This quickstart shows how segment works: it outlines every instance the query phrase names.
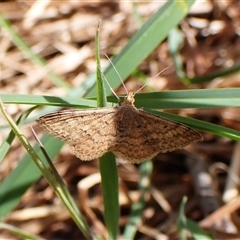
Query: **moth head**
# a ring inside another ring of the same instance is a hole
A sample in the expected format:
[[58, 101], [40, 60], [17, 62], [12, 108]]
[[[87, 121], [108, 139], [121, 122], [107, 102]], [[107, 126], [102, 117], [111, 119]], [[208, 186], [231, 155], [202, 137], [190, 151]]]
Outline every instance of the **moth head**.
[[134, 106], [135, 98], [134, 99], [135, 94], [133, 92], [129, 92], [125, 98], [124, 99], [124, 103], [123, 101], [122, 105], [129, 105]]

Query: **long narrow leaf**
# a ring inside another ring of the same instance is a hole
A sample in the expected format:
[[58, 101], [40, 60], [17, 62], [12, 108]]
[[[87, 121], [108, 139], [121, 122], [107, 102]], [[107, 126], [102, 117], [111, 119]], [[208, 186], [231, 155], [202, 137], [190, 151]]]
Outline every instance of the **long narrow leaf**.
[[[40, 170], [51, 186], [55, 191], [55, 192], [62, 201], [65, 206], [68, 210], [77, 225], [87, 239], [91, 239], [93, 238], [90, 230], [86, 222], [81, 214], [78, 210], [68, 191], [62, 181], [57, 183], [56, 179], [59, 177], [53, 174], [57, 171], [49, 171], [48, 167], [45, 164], [38, 155], [34, 148], [33, 148], [19, 128], [13, 120], [5, 110], [4, 105], [0, 99], [0, 109], [3, 115], [8, 122], [14, 133], [28, 153], [31, 158]], [[7, 189], [1, 186], [1, 190], [6, 190], [0, 195], [2, 200], [3, 204], [1, 204], [1, 209], [5, 203], [8, 204], [14, 201], [12, 199], [8, 199], [10, 193], [7, 185]], [[9, 181], [9, 177], [7, 180]]]
[[[114, 155], [111, 153], [106, 153], [99, 159], [101, 179], [101, 183], [103, 196], [104, 208], [104, 217], [109, 236], [111, 240], [117, 239], [118, 230], [119, 212], [118, 189], [118, 175], [116, 163]], [[96, 36], [96, 51], [97, 73], [97, 79], [98, 107], [105, 107], [107, 103], [105, 90], [104, 85], [104, 81], [102, 77], [101, 64], [100, 66], [99, 41], [99, 26]], [[101, 127], [101, 122], [99, 122], [99, 127]], [[94, 136], [100, 138], [102, 136]]]
[[[240, 107], [240, 89], [236, 88], [225, 88], [223, 89], [205, 89], [183, 90], [177, 90], [157, 92], [146, 93], [136, 94], [135, 99], [135, 104], [138, 108], [161, 109], [170, 109], [193, 108], [206, 108], [229, 107]], [[20, 104], [43, 105], [77, 107], [81, 108], [92, 107], [96, 107], [96, 100], [84, 99], [83, 98], [79, 99], [68, 97], [39, 96], [15, 94], [16, 95], [6, 94], [1, 94], [1, 97], [5, 105], [6, 104], [11, 104], [15, 103]], [[108, 101], [117, 103], [116, 97], [112, 96], [108, 97]], [[112, 106], [112, 104], [107, 104], [107, 106]]]
[[[190, 8], [195, 1], [193, 0], [187, 0], [183, 1], [169, 1], [156, 12], [143, 26], [131, 39], [121, 52], [113, 59], [113, 63], [123, 79], [126, 79], [137, 67], [167, 36], [170, 30], [180, 22], [187, 14]], [[113, 69], [111, 65], [104, 71], [104, 73], [110, 84], [113, 89], [117, 88], [121, 84], [114, 69]], [[94, 96], [97, 94], [94, 87], [86, 96]], [[106, 89], [107, 94], [110, 94], [110, 90]]]
[[7, 31], [13, 43], [26, 55], [27, 55], [30, 60], [41, 67], [44, 71], [45, 69], [46, 74], [57, 86], [62, 87], [66, 89], [70, 89], [70, 85], [63, 79], [51, 70], [47, 65], [44, 59], [38, 55], [34, 53], [31, 49], [17, 33], [13, 29], [9, 21], [5, 19], [4, 18], [0, 12], [0, 26]]

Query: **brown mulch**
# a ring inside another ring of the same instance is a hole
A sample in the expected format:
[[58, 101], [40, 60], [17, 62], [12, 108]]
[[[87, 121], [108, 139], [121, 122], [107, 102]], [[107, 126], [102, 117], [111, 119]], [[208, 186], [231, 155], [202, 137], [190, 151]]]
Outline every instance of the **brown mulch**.
[[[238, 238], [240, 234], [239, 203], [238, 188], [228, 175], [230, 163], [238, 164], [240, 144], [208, 133], [202, 133], [206, 141], [189, 147], [186, 151], [176, 151], [172, 153], [158, 155], [153, 161], [153, 173], [151, 179], [151, 190], [146, 202], [146, 206], [142, 214], [142, 221], [138, 229], [136, 239], [178, 239], [176, 224], [180, 203], [185, 194], [188, 198], [186, 213], [187, 217], [197, 222], [205, 229], [214, 233], [214, 239]], [[110, 56], [119, 53], [138, 28], [132, 12], [132, 4], [124, 1], [68, 1], [0, 1], [0, 10], [4, 17], [11, 21], [15, 29], [34, 50], [46, 59], [51, 68], [72, 86], [79, 86], [89, 74], [95, 72], [94, 40], [98, 20], [102, 18], [101, 39], [102, 52]], [[204, 1], [201, 6], [194, 8], [180, 26], [186, 37], [181, 53], [187, 75], [191, 77], [205, 74], [234, 65], [239, 58], [240, 3], [236, 0], [230, 1]], [[73, 221], [44, 179], [40, 180], [26, 192], [18, 206], [7, 218], [5, 222], [47, 239], [79, 239], [83, 238]], [[65, 146], [56, 160], [55, 165], [77, 203], [82, 209], [94, 233], [106, 237], [106, 229], [104, 225], [102, 197], [100, 185], [98, 161], [83, 162], [70, 154]], [[8, 93], [62, 96], [66, 93], [57, 87], [31, 62], [21, 52], [11, 41], [5, 33], [1, 30], [1, 65], [1, 93]], [[139, 194], [137, 187], [139, 179], [139, 165], [120, 164], [118, 167], [120, 179], [120, 198], [121, 212], [120, 227], [122, 231], [127, 222], [131, 205], [138, 200]], [[224, 108], [222, 109], [180, 110], [179, 114], [192, 117], [238, 130], [240, 130], [238, 108]], [[138, 68], [150, 79], [167, 66], [174, 66], [165, 40]], [[16, 139], [0, 168], [0, 180], [2, 181], [17, 164], [25, 152]], [[179, 80], [173, 71], [168, 71], [148, 84], [156, 91], [187, 88]], [[234, 74], [219, 78], [203, 85], [188, 86], [190, 88], [240, 87], [239, 74]], [[137, 9], [145, 21], [164, 3], [159, 1], [138, 2]], [[16, 119], [27, 107], [23, 105], [6, 105], [8, 113]], [[129, 90], [136, 91], [142, 82], [130, 77], [126, 85]], [[17, 239], [10, 232], [0, 230], [0, 239]], [[0, 141], [5, 140], [8, 131], [1, 131]], [[24, 133], [31, 139], [31, 132], [23, 126]], [[5, 122], [0, 116], [0, 124], [4, 126]], [[116, 93], [123, 93], [121, 86]], [[234, 165], [233, 169], [239, 169], [239, 165]], [[233, 190], [229, 196], [229, 189]]]

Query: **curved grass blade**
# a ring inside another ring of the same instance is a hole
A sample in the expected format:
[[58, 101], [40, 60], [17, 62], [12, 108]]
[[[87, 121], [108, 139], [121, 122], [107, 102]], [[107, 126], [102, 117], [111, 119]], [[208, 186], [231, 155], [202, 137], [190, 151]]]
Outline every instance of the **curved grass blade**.
[[26, 232], [20, 229], [9, 224], [4, 223], [0, 222], [0, 229], [4, 229], [13, 232], [11, 233], [15, 233], [16, 236], [21, 237], [21, 239], [36, 240], [44, 240], [44, 239], [34, 235]]
[[179, 29], [175, 28], [174, 29], [170, 31], [170, 33], [168, 37], [169, 51], [171, 54], [173, 59], [176, 72], [177, 75], [182, 82], [187, 85], [201, 83], [209, 82], [218, 77], [223, 77], [240, 71], [240, 64], [239, 62], [232, 66], [231, 67], [215, 71], [213, 73], [205, 74], [207, 75], [196, 76], [192, 78], [189, 78], [184, 70], [183, 63], [180, 54], [180, 50], [182, 46], [183, 40], [183, 35]]
[[[156, 12], [142, 27], [131, 39], [121, 52], [112, 61], [114, 65], [118, 71], [121, 75], [122, 79], [126, 79], [137, 67], [167, 36], [170, 30], [178, 24], [187, 14], [190, 8], [194, 1], [189, 1], [169, 1]], [[113, 89], [116, 89], [120, 84], [115, 71], [110, 64], [109, 66], [104, 72], [105, 75]], [[85, 96], [90, 96], [92, 97], [96, 95], [96, 91], [94, 88]], [[110, 90], [106, 89], [107, 94], [110, 94]]]
[[[65, 186], [63, 186], [63, 182], [58, 182], [55, 180], [59, 177], [53, 175], [55, 171], [49, 171], [47, 167], [44, 162], [40, 158], [35, 150], [30, 144], [26, 138], [15, 123], [7, 113], [4, 108], [2, 101], [0, 101], [0, 109], [3, 115], [6, 119], [11, 127], [13, 131], [30, 156], [31, 158], [41, 171], [43, 175], [47, 180], [50, 185], [52, 186], [56, 193], [68, 210], [76, 224], [82, 232], [87, 239], [93, 239], [93, 237], [89, 227], [81, 214], [78, 210], [74, 202], [71, 198], [69, 193], [66, 194], [67, 190]], [[7, 213], [5, 207], [9, 209], [10, 208], [19, 201], [19, 198], [15, 198], [11, 195], [15, 194], [18, 196], [19, 192], [23, 193], [26, 190], [25, 185], [20, 185], [18, 184], [25, 182], [26, 185], [26, 179], [30, 179], [28, 175], [31, 175], [31, 173], [27, 173], [26, 176], [22, 176], [22, 181], [18, 182], [14, 182], [14, 184], [18, 186], [18, 188], [14, 190], [11, 186], [13, 183], [10, 182], [11, 178], [9, 176], [0, 186], [0, 196], [1, 194], [0, 203], [1, 206], [0, 211], [1, 218]], [[18, 179], [20, 175], [19, 172], [13, 171], [10, 174], [17, 173]], [[20, 165], [19, 164], [17, 170], [20, 170], [20, 173], [25, 172], [18, 168]]]
[[14, 30], [11, 25], [10, 22], [5, 19], [4, 18], [0, 12], [0, 26], [2, 26], [2, 28], [6, 30], [12, 41], [30, 60], [39, 66], [44, 70], [45, 70], [46, 74], [52, 81], [57, 86], [65, 88], [66, 90], [70, 89], [70, 85], [62, 78], [52, 71], [47, 65], [44, 59], [42, 58], [38, 55], [34, 53], [31, 49], [24, 41]]
[[[6, 140], [4, 141], [3, 142], [0, 147], [0, 165], [6, 155], [15, 137], [13, 130], [11, 130]], [[15, 123], [19, 126], [21, 126], [23, 122], [24, 122], [27, 117], [36, 107], [33, 107], [23, 112]]]
[[183, 35], [180, 31], [179, 29], [175, 28], [171, 30], [168, 36], [168, 41], [169, 51], [172, 56], [176, 73], [180, 80], [185, 84], [189, 83], [186, 75], [183, 69], [183, 63], [179, 52], [182, 46], [183, 42]]
[[240, 63], [236, 63], [236, 64], [228, 68], [216, 71], [207, 75], [199, 76], [197, 76], [193, 78], [188, 78], [189, 85], [190, 84], [203, 83], [208, 82], [218, 77], [221, 77], [226, 76], [231, 74], [236, 73], [240, 71]]
[[186, 205], [187, 199], [187, 197], [183, 197], [180, 207], [178, 220], [177, 221], [177, 226], [179, 231], [180, 237], [181, 240], [186, 240], [190, 238], [188, 238], [185, 230], [188, 230], [192, 235], [195, 240], [203, 240], [201, 239], [207, 240], [211, 240], [212, 238], [195, 223], [187, 218], [185, 215], [184, 210]]
[[[40, 171], [38, 169], [31, 159], [30, 155], [26, 154], [16, 168], [1, 182], [0, 187], [0, 207], [1, 205], [0, 212], [0, 218], [4, 218], [7, 214], [15, 208], [19, 202], [20, 199], [24, 193], [34, 182], [38, 180], [41, 175]], [[58, 150], [63, 144], [63, 143], [48, 136], [46, 136], [41, 140], [46, 143], [46, 150], [51, 158], [55, 158], [60, 150]], [[42, 160], [43, 156], [38, 146], [35, 146], [33, 150]]]

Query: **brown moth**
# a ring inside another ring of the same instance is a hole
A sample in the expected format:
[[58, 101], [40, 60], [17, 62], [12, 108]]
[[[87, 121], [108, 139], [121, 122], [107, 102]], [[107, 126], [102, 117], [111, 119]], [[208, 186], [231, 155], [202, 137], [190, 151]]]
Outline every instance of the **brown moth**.
[[129, 93], [125, 98], [124, 102], [119, 107], [100, 108], [81, 110], [64, 110], [44, 115], [36, 120], [46, 131], [57, 138], [67, 142], [70, 147], [71, 152], [76, 156], [82, 160], [92, 160], [100, 157], [105, 153], [109, 151], [113, 152], [116, 157], [132, 163], [140, 163], [145, 160], [153, 158], [159, 153], [163, 153], [183, 148], [192, 143], [198, 142], [204, 140], [199, 132], [187, 126], [149, 113], [134, 106], [134, 93]]

